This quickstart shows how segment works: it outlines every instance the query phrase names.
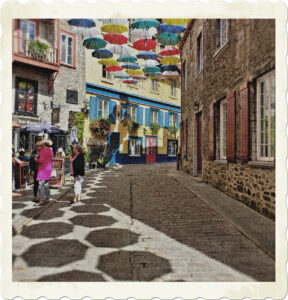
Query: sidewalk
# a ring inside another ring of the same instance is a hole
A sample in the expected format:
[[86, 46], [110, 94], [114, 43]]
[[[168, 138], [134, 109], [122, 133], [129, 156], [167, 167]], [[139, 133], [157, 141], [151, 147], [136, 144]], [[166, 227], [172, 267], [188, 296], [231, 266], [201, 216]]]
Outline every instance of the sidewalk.
[[191, 191], [227, 220], [245, 236], [258, 246], [258, 247], [272, 258], [275, 259], [275, 223], [271, 220], [261, 215], [240, 202], [228, 196], [216, 189], [185, 172], [174, 169], [172, 169], [169, 174], [170, 175], [187, 189]]

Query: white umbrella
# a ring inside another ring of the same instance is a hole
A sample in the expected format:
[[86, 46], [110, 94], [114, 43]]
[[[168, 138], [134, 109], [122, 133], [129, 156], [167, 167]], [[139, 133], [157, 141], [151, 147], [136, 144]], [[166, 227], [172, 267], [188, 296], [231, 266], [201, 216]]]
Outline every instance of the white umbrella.
[[126, 45], [113, 45], [112, 47], [108, 49], [110, 51], [115, 54], [122, 56], [131, 56], [132, 54], [132, 53], [128, 46]]
[[140, 66], [143, 66], [145, 68], [153, 66], [155, 66], [159, 65], [159, 62], [155, 60], [150, 59], [148, 60], [147, 60], [140, 64]]
[[99, 19], [99, 21], [100, 21], [104, 24], [110, 24], [119, 25], [124, 24], [122, 25], [127, 25], [128, 23], [127, 19], [120, 19], [114, 18], [116, 19]]
[[95, 37], [99, 35], [99, 32], [97, 28], [95, 27], [86, 28], [84, 27], [79, 27], [73, 26], [72, 30], [74, 34], [82, 36], [84, 38]]
[[134, 39], [143, 39], [148, 38], [146, 39], [151, 39], [153, 35], [155, 35], [157, 33], [157, 29], [154, 27], [152, 27], [148, 29], [134, 29], [131, 33], [131, 37]]
[[165, 71], [161, 74], [164, 76], [177, 76], [180, 74], [176, 71]]

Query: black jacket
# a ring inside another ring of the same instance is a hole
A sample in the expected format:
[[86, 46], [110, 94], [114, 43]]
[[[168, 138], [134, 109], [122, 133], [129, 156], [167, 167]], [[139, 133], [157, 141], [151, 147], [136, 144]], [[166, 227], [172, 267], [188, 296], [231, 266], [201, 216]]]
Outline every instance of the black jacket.
[[75, 159], [74, 159], [72, 163], [73, 169], [73, 175], [74, 177], [79, 176], [77, 175], [84, 176], [85, 174], [85, 162], [84, 155], [80, 153], [80, 155], [79, 153]]
[[31, 154], [30, 158], [29, 163], [30, 170], [35, 172], [36, 175], [38, 171], [38, 164], [39, 163], [35, 162], [34, 158], [38, 158], [39, 156], [38, 152], [37, 151], [33, 151]]

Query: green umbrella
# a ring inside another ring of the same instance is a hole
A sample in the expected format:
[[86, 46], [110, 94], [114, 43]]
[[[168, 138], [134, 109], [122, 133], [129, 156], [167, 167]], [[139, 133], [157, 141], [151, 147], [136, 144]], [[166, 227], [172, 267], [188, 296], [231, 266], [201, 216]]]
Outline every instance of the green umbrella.
[[100, 38], [94, 37], [90, 38], [88, 38], [83, 41], [83, 46], [84, 46], [88, 49], [95, 49], [97, 50], [103, 48], [107, 45], [107, 42], [104, 40]]
[[163, 33], [157, 37], [157, 40], [160, 44], [165, 45], [175, 45], [181, 42], [181, 37], [180, 35], [168, 32], [165, 32]]
[[142, 70], [146, 73], [153, 73], [160, 72], [161, 71], [159, 67], [155, 66], [150, 66], [152, 67], [147, 67]]

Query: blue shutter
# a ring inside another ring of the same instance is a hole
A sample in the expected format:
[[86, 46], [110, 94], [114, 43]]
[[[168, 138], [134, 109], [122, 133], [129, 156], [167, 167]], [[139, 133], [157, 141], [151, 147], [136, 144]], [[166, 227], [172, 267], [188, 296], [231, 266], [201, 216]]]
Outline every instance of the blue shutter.
[[177, 122], [178, 120], [177, 125], [178, 130], [180, 127], [181, 118], [181, 114], [178, 113], [178, 115], [177, 113], [178, 118]]
[[163, 127], [163, 111], [160, 110], [159, 112], [158, 123], [159, 123], [161, 128]]
[[141, 125], [143, 125], [143, 108], [140, 106], [138, 106], [137, 109], [137, 122]]
[[121, 106], [121, 121], [123, 121], [127, 114], [127, 104], [126, 103], [122, 103]]
[[117, 102], [110, 100], [109, 103], [109, 119], [110, 119], [112, 124], [116, 124], [116, 112]]
[[145, 124], [146, 126], [150, 126], [150, 119], [151, 117], [150, 108], [145, 108]]
[[91, 121], [97, 119], [97, 113], [98, 107], [97, 103], [98, 105], [97, 97], [90, 96], [90, 103], [89, 120]]
[[165, 112], [165, 128], [169, 128], [169, 112]]

